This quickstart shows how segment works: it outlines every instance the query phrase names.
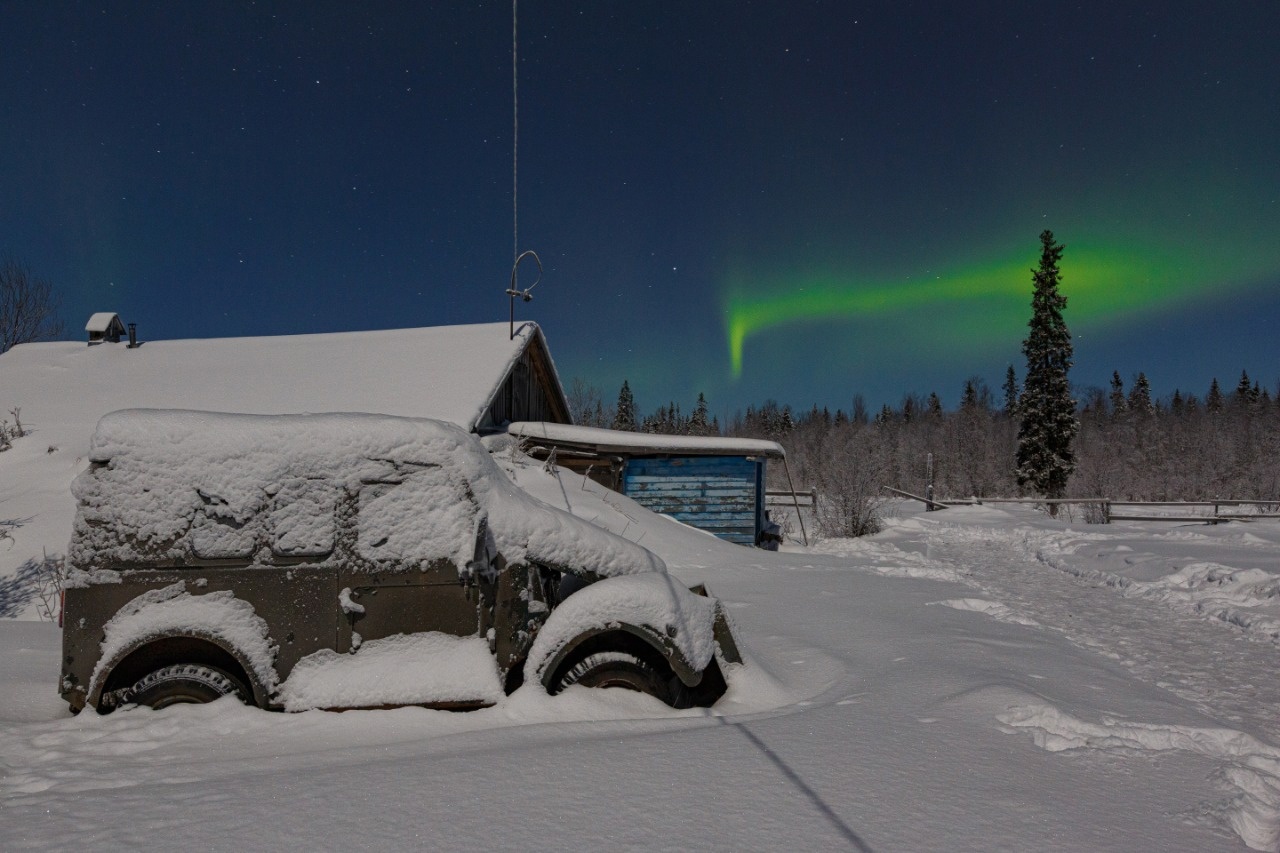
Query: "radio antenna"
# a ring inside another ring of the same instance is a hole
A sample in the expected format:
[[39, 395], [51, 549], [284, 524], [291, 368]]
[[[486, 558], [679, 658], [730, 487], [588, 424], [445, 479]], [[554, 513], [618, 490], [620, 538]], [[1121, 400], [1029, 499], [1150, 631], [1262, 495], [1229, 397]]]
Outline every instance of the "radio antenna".
[[520, 180], [520, 102], [520, 65], [517, 52], [520, 45], [516, 31], [516, 5], [519, 0], [511, 0], [511, 255], [513, 260], [520, 255]]
[[[518, 51], [517, 8], [518, 0], [512, 0], [512, 81], [513, 103], [513, 189], [512, 193], [513, 207], [513, 263], [509, 288], [504, 292], [510, 297], [510, 339], [514, 339], [514, 307], [516, 298], [520, 297], [526, 303], [532, 300], [531, 290], [539, 283], [543, 273], [542, 262], [534, 250], [519, 252], [518, 231]], [[522, 290], [517, 288], [517, 274], [520, 263], [527, 257], [532, 257], [538, 267], [538, 277], [533, 284]]]
[[[510, 339], [514, 339], [514, 306], [516, 297], [520, 297], [526, 303], [532, 301], [531, 290], [539, 283], [543, 273], [543, 268], [540, 259], [534, 250], [528, 250], [518, 255], [512, 268], [510, 286], [506, 292], [510, 299]], [[518, 266], [526, 257], [532, 257], [537, 265], [538, 271], [538, 277], [534, 284], [523, 290], [516, 288]]]

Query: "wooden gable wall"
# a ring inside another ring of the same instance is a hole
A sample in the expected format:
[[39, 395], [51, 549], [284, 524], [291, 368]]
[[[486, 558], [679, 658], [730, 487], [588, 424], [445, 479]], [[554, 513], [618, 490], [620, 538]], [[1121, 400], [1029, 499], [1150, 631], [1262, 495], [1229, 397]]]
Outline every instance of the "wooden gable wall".
[[518, 421], [543, 421], [568, 424], [572, 421], [564, 401], [562, 391], [548, 355], [539, 337], [534, 337], [510, 370], [497, 393], [477, 425], [478, 431], [485, 432], [500, 429], [504, 423]]

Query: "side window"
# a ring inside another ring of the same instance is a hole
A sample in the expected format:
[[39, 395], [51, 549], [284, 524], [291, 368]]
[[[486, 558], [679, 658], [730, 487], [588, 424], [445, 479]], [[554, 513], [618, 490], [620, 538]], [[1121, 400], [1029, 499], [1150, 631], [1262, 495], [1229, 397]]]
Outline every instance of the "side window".
[[190, 535], [191, 546], [197, 557], [207, 559], [247, 559], [253, 554], [257, 542], [256, 529], [252, 522], [258, 507], [232, 507], [225, 498], [204, 491], [197, 490], [204, 507], [197, 514], [193, 522]]
[[429, 467], [407, 474], [399, 483], [376, 483], [363, 486], [359, 501], [359, 516], [356, 551], [362, 557], [371, 561], [394, 560], [411, 564], [440, 559], [452, 559], [460, 565], [472, 556], [476, 504], [440, 468]]
[[283, 481], [273, 495], [269, 521], [272, 551], [280, 557], [321, 557], [331, 553], [334, 547], [337, 488], [331, 483], [323, 480], [291, 479]]

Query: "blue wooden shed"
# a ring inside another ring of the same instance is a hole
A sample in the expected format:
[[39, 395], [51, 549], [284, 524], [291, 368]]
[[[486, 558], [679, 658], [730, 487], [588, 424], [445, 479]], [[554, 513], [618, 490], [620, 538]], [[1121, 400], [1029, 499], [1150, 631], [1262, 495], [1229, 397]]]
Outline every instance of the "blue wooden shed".
[[755, 545], [765, 523], [764, 506], [765, 457], [750, 455], [650, 456], [632, 457], [625, 460], [620, 491], [653, 511], [665, 514], [738, 544]]
[[510, 423], [508, 433], [524, 440], [532, 453], [545, 456], [555, 451], [557, 464], [581, 472], [651, 509], [735, 543], [747, 545], [760, 544], [769, 523], [766, 514], [766, 466], [768, 459], [785, 460], [785, 450], [776, 442], [752, 439], [657, 435], [539, 422]]

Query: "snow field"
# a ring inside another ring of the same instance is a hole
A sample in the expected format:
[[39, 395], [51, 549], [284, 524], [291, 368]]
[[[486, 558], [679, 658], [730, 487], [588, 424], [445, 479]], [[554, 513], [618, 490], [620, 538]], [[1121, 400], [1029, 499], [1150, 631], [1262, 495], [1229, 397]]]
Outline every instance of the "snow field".
[[107, 717], [67, 717], [54, 696], [58, 632], [47, 624], [0, 622], [0, 807], [0, 846], [13, 850], [150, 843], [179, 834], [209, 849], [472, 849], [480, 838], [491, 849], [756, 850], [797, 849], [948, 850], [1277, 850], [1275, 644], [1254, 630], [1107, 582], [1103, 572], [1152, 584], [1194, 563], [1265, 572], [1280, 553], [1280, 524], [1195, 529], [1196, 540], [1158, 526], [1073, 529], [1039, 516], [978, 507], [925, 514], [903, 510], [880, 536], [770, 554], [730, 545], [666, 520], [588, 482], [499, 453], [495, 458], [529, 493], [656, 551], [682, 583], [705, 582], [725, 604], [747, 659], [716, 709], [675, 712], [640, 694], [572, 688], [553, 698], [528, 685], [490, 708], [464, 715], [418, 709], [270, 714], [227, 702], [155, 712], [130, 708]]

